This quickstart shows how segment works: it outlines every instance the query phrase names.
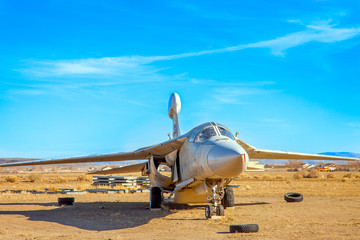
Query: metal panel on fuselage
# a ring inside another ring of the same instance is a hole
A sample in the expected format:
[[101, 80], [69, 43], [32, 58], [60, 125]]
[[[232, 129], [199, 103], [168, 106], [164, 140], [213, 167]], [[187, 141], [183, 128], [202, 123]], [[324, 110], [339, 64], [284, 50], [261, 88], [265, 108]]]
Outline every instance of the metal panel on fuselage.
[[203, 143], [192, 142], [186, 141], [182, 147], [179, 155], [180, 157], [181, 175], [183, 179], [194, 178], [197, 180], [202, 180], [209, 177], [213, 174], [207, 165], [207, 155], [210, 150], [214, 145], [210, 143], [209, 144], [202, 142]]
[[185, 180], [191, 178], [195, 178], [196, 180], [196, 175], [193, 175], [194, 169], [194, 165], [196, 165], [196, 151], [199, 146], [198, 144], [195, 144], [186, 140], [182, 147], [181, 148], [179, 154], [180, 172], [181, 180]]

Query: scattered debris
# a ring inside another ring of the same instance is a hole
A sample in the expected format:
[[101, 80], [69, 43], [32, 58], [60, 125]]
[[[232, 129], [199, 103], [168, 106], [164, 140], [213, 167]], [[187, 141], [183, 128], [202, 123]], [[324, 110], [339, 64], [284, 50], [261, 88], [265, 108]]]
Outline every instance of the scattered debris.
[[150, 182], [148, 177], [134, 177], [128, 176], [130, 177], [122, 176], [93, 176], [92, 179], [92, 185], [102, 185], [113, 186], [120, 185], [130, 187], [135, 187], [137, 186], [142, 187], [146, 187], [146, 188], [150, 187]]

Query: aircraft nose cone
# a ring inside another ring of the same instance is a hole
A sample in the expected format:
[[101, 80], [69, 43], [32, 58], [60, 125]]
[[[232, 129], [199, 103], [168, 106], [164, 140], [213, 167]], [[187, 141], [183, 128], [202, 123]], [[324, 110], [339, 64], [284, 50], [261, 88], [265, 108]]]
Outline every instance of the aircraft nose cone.
[[232, 177], [236, 177], [243, 171], [244, 165], [243, 167], [244, 162], [243, 160], [245, 155], [236, 149], [229, 148], [221, 146], [215, 146], [209, 151], [208, 158], [208, 165], [211, 170], [218, 176], [231, 178]]

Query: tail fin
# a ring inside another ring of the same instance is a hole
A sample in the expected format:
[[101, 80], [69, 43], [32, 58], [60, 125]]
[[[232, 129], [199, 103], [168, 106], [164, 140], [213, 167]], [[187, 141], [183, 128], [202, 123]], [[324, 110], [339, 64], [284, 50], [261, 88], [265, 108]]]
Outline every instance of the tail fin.
[[178, 94], [174, 92], [175, 93], [172, 93], [169, 100], [168, 111], [169, 116], [173, 121], [173, 138], [175, 138], [181, 135], [179, 123], [178, 119], [178, 115], [181, 109], [181, 103], [180, 98]]

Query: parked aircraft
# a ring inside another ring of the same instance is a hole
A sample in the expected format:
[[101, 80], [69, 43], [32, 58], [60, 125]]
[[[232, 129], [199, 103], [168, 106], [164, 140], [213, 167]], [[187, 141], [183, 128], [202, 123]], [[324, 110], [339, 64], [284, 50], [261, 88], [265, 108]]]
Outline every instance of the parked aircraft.
[[[180, 96], [174, 92], [170, 98], [168, 112], [169, 116], [173, 121], [173, 138], [162, 143], [142, 148], [129, 152], [125, 152], [58, 159], [42, 160], [15, 163], [1, 164], [1, 167], [36, 165], [101, 162], [135, 160], [148, 160], [144, 162], [110, 170], [96, 172], [96, 174], [118, 174], [132, 172], [141, 172], [149, 177], [152, 186], [150, 194], [150, 209], [159, 208], [164, 199], [164, 193], [170, 193], [169, 200], [174, 195], [173, 201], [177, 203], [211, 203], [205, 207], [205, 214], [208, 219], [214, 214], [224, 216], [224, 208], [234, 206], [234, 196], [233, 191], [229, 184], [231, 180], [246, 171], [250, 159], [284, 159], [319, 160], [335, 160], [360, 161], [356, 158], [340, 157], [313, 154], [297, 153], [262, 149], [256, 148], [235, 137], [227, 127], [221, 124], [213, 122], [206, 122], [181, 135], [178, 117], [181, 107]], [[171, 168], [171, 177], [163, 175], [158, 169], [161, 164], [165, 164]]]

